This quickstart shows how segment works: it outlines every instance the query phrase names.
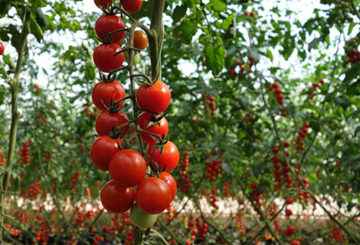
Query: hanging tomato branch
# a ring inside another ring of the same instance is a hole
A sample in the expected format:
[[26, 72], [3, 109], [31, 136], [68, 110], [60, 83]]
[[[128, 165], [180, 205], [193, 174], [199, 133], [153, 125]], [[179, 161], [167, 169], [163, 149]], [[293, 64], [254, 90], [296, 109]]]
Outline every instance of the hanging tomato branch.
[[[153, 1], [153, 11], [150, 29], [135, 20], [129, 13], [134, 13], [141, 9], [142, 1], [132, 1], [122, 0], [121, 7], [113, 6], [111, 1], [94, 1], [106, 13], [96, 21], [95, 28], [97, 36], [102, 43], [94, 50], [93, 58], [95, 64], [100, 71], [109, 75], [101, 74], [102, 81], [95, 85], [92, 92], [92, 98], [94, 103], [101, 112], [96, 119], [95, 126], [96, 131], [99, 136], [92, 145], [90, 155], [95, 166], [104, 171], [109, 171], [111, 180], [104, 185], [101, 192], [101, 201], [105, 209], [114, 213], [125, 212], [130, 209], [130, 219], [135, 226], [134, 244], [144, 244], [144, 239], [154, 240], [159, 239], [162, 243], [167, 244], [166, 240], [158, 232], [149, 229], [156, 221], [159, 213], [167, 208], [175, 197], [177, 188], [174, 178], [167, 172], [175, 168], [179, 160], [179, 152], [176, 145], [167, 140], [168, 128], [168, 123], [163, 113], [170, 104], [171, 96], [168, 86], [161, 81], [161, 65], [160, 56], [164, 33], [162, 19], [164, 1]], [[139, 61], [139, 53], [147, 47], [149, 42], [152, 70], [151, 80], [146, 74], [134, 74], [134, 67]], [[116, 73], [121, 70], [128, 70], [130, 79], [130, 94], [126, 97], [123, 86], [116, 79]], [[130, 135], [126, 135], [130, 127], [134, 128], [138, 141], [140, 152], [133, 149], [127, 149]], [[129, 120], [128, 116], [120, 108], [128, 99], [132, 102], [133, 119]], [[130, 20], [131, 25], [128, 29], [125, 23], [119, 15], [125, 16]], [[141, 82], [141, 87], [136, 91], [135, 84]], [[126, 46], [121, 47], [126, 36], [127, 38]], [[127, 66], [123, 66], [124, 58], [127, 62]], [[144, 143], [148, 145], [145, 152]], [[148, 229], [146, 238], [143, 236]], [[135, 29], [140, 28], [144, 30]]]

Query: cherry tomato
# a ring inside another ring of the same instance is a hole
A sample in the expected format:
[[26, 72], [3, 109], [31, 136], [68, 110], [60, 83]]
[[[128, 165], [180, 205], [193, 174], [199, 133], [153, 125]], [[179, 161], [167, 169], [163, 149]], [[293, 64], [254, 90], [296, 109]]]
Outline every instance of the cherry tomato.
[[[125, 91], [121, 83], [118, 82], [114, 80], [114, 81], [110, 82], [106, 82], [102, 81], [96, 84], [92, 90], [92, 98], [93, 102], [97, 108], [101, 110], [105, 110], [104, 104], [108, 109], [110, 106], [111, 98], [113, 102], [114, 102], [125, 97]], [[119, 108], [123, 105], [124, 101], [121, 101], [118, 105], [117, 109], [118, 108]]]
[[[95, 24], [95, 31], [97, 35], [97, 36], [101, 41], [106, 42], [108, 37], [109, 33], [120, 29], [124, 29], [125, 28], [125, 24], [122, 18], [116, 15], [104, 15], [100, 17], [99, 17]], [[120, 31], [122, 32], [117, 32], [111, 35], [111, 42], [115, 42], [118, 43], [124, 37], [125, 33], [124, 31]]]
[[118, 145], [118, 141], [119, 143], [121, 148], [123, 147], [124, 143], [120, 138], [118, 139], [113, 139], [106, 135], [104, 135], [97, 138], [96, 138], [91, 147], [90, 153], [91, 159], [94, 165], [98, 168], [105, 171], [108, 171], [109, 169], [110, 160], [115, 153], [119, 151]]
[[110, 180], [110, 181], [106, 183], [104, 187], [102, 188], [100, 196], [101, 198], [101, 202], [104, 207], [107, 211], [115, 213], [119, 213], [124, 212], [131, 208], [134, 202], [134, 192], [133, 188], [131, 188], [121, 187], [116, 181], [112, 180]]
[[140, 10], [142, 6], [142, 0], [121, 0], [122, 7], [128, 12], [133, 13], [134, 13]]
[[124, 56], [123, 53], [117, 54], [119, 55], [114, 56], [115, 53], [121, 51], [121, 48], [119, 44], [115, 43], [112, 43], [108, 44], [102, 44], [95, 48], [93, 55], [93, 59], [96, 66], [103, 72], [109, 72], [116, 69], [120, 68], [122, 65], [124, 60]]
[[114, 0], [94, 0], [94, 1], [96, 5], [96, 6], [100, 8], [101, 7], [105, 9], [112, 5], [113, 1]]
[[171, 94], [169, 89], [168, 86], [164, 83], [160, 81], [156, 81], [155, 84], [151, 85], [152, 86], [141, 85], [138, 90], [136, 96], [138, 104], [140, 107], [148, 111], [156, 113], [159, 113], [163, 111], [167, 108], [170, 103], [171, 99]]
[[[95, 129], [99, 136], [103, 135], [107, 135], [111, 132], [114, 127], [115, 131], [117, 127], [129, 121], [127, 114], [122, 111], [121, 110], [115, 113], [110, 113], [109, 111], [105, 110], [104, 109], [97, 117], [95, 123]], [[120, 134], [119, 137], [123, 138], [126, 134], [128, 132], [129, 126], [130, 125], [126, 125], [119, 130]]]
[[[160, 150], [158, 146], [156, 146], [155, 150], [153, 150], [155, 143], [149, 145], [147, 149], [147, 152], [153, 160], [157, 163], [158, 167], [162, 170], [166, 167], [165, 171], [169, 172], [170, 171], [176, 167], [179, 161], [179, 157], [180, 157], [178, 149], [174, 143], [170, 141], [168, 141], [164, 146], [161, 154], [160, 155]], [[156, 166], [150, 159], [149, 161], [153, 168], [156, 168]]]
[[147, 47], [148, 43], [148, 40], [147, 35], [144, 31], [138, 30], [137, 29], [134, 33], [134, 47], [139, 49], [143, 50]]
[[151, 227], [156, 222], [158, 215], [148, 214], [144, 212], [136, 205], [134, 205], [130, 210], [130, 219], [134, 225], [135, 225], [144, 230], [145, 230]]
[[136, 185], [140, 183], [144, 179], [146, 172], [146, 167], [147, 169], [146, 163], [144, 159], [141, 154], [134, 150], [126, 149], [127, 150], [122, 150], [114, 154], [110, 161], [109, 171], [112, 178], [114, 180], [122, 186], [127, 187], [131, 187]]
[[0, 55], [2, 55], [3, 54], [5, 49], [4, 45], [0, 40]]
[[[152, 115], [150, 113], [144, 112], [138, 116], [138, 120], [140, 128], [148, 132], [158, 135], [161, 139], [162, 135], [167, 136], [168, 130], [168, 123], [165, 117], [163, 117], [160, 121], [156, 122], [152, 122], [151, 119]], [[141, 133], [142, 140], [146, 143], [149, 144], [156, 142], [156, 137], [150, 135], [145, 133]]]
[[172, 193], [169, 185], [164, 181], [159, 178], [155, 177], [150, 177], [141, 181], [137, 187], [135, 193], [135, 199], [138, 207], [146, 213], [151, 214], [156, 214], [161, 212], [167, 208], [171, 202]]
[[171, 190], [171, 201], [173, 201], [176, 195], [177, 189], [177, 185], [175, 180], [172, 175], [171, 175], [167, 172], [162, 172], [160, 175], [160, 179], [161, 179], [166, 182], [169, 186]]

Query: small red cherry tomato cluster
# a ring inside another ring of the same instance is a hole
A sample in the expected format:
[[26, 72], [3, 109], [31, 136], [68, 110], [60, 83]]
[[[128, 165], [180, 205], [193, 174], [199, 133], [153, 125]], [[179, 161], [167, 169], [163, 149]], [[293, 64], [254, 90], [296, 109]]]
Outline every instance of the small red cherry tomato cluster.
[[[101, 72], [110, 73], [108, 77], [102, 76], [103, 80], [96, 84], [92, 91], [92, 99], [95, 106], [101, 111], [95, 120], [95, 129], [98, 135], [91, 147], [90, 154], [92, 162], [98, 169], [109, 172], [111, 179], [103, 187], [100, 195], [101, 203], [107, 211], [115, 213], [123, 213], [130, 209], [130, 214], [129, 218], [134, 224], [142, 229], [146, 229], [152, 226], [155, 222], [159, 213], [168, 208], [175, 197], [177, 189], [176, 181], [168, 172], [174, 169], [179, 161], [179, 151], [174, 143], [167, 140], [168, 130], [168, 123], [166, 119], [161, 113], [169, 106], [171, 99], [171, 94], [167, 85], [159, 80], [150, 85], [146, 84], [141, 85], [137, 91], [131, 90], [130, 96], [126, 97], [125, 91], [122, 84], [110, 78], [121, 68], [124, 58], [129, 55], [120, 46], [123, 42], [127, 29], [124, 20], [115, 14], [117, 8], [112, 8], [113, 0], [95, 0], [95, 4], [106, 12], [96, 21], [95, 28], [96, 35], [102, 44], [95, 48], [93, 57], [95, 65]], [[148, 144], [146, 152], [139, 152], [130, 148], [129, 144], [123, 142], [134, 142], [129, 133], [131, 123], [135, 124], [130, 134], [139, 134], [143, 143]], [[134, 34], [134, 42], [133, 47], [127, 47], [138, 51], [146, 48], [148, 41], [145, 32], [136, 30]], [[140, 10], [143, 0], [121, 0], [122, 9], [130, 13], [134, 13]], [[135, 117], [131, 122], [126, 113], [120, 110], [126, 99], [130, 99], [134, 104]], [[153, 169], [149, 174], [149, 168]], [[134, 234], [129, 234], [130, 238]], [[127, 64], [131, 66], [136, 64]]]
[[[217, 180], [216, 179], [217, 175], [220, 175], [222, 171], [221, 170], [222, 161], [219, 159], [214, 159], [214, 160], [207, 162], [206, 172], [205, 177], [211, 181]], [[215, 151], [213, 154], [209, 154], [205, 157], [208, 159], [212, 157], [217, 155], [217, 153]]]
[[[284, 102], [283, 101], [284, 98], [282, 94], [282, 90], [279, 87], [278, 83], [276, 82], [270, 85], [269, 90], [269, 91], [273, 91], [275, 95], [275, 97], [279, 105], [283, 105]], [[286, 107], [281, 107], [283, 108], [279, 108], [279, 110], [284, 118], [285, 117], [287, 116], [286, 110]]]
[[304, 140], [307, 134], [309, 126], [309, 123], [305, 122], [303, 126], [299, 129], [297, 138], [296, 139], [296, 149], [303, 151], [304, 149]]
[[178, 186], [182, 192], [186, 194], [191, 187], [192, 189], [192, 184], [190, 181], [188, 172], [189, 164], [189, 153], [187, 150], [185, 153], [185, 158], [180, 160], [181, 163], [179, 167], [179, 170], [181, 177], [179, 177], [176, 181]]

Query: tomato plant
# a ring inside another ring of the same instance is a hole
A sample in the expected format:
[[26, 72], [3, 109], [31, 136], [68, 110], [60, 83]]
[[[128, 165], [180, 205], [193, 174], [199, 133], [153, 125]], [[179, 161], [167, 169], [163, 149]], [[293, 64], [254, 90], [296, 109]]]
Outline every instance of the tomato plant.
[[[125, 97], [125, 91], [121, 83], [118, 82], [114, 80], [114, 81], [110, 82], [102, 81], [96, 84], [92, 90], [92, 100], [96, 107], [101, 110], [105, 110], [105, 107], [109, 109], [111, 105], [111, 102], [115, 103], [117, 100], [122, 99]], [[115, 108], [119, 108], [123, 105], [124, 101], [120, 101], [115, 107]]]
[[106, 110], [103, 110], [97, 117], [95, 123], [95, 129], [99, 136], [104, 135], [108, 135], [112, 131], [114, 131], [119, 134], [119, 137], [124, 137], [128, 131], [129, 127], [129, 125], [124, 126], [119, 129], [117, 127], [121, 126], [129, 121], [127, 114], [120, 110], [114, 113], [112, 113]]
[[158, 215], [156, 214], [150, 214], [146, 213], [139, 208], [137, 207], [139, 206], [135, 205], [131, 208], [130, 213], [130, 219], [133, 223], [134, 224], [144, 230], [145, 230], [153, 226], [156, 221], [158, 217]]
[[[160, 170], [169, 171], [173, 170], [177, 165], [179, 161], [180, 155], [177, 147], [173, 142], [169, 141], [163, 146], [162, 152], [161, 152], [159, 147], [154, 145], [156, 144], [154, 143], [150, 144], [147, 149], [147, 152], [151, 158], [147, 161], [152, 165], [152, 167], [156, 169], [156, 165], [158, 166]], [[156, 164], [154, 162], [155, 160]]]
[[142, 6], [142, 0], [122, 0], [121, 3], [122, 6], [127, 12], [134, 13], [140, 10]]
[[96, 138], [91, 147], [90, 153], [91, 159], [94, 165], [98, 168], [105, 171], [109, 170], [109, 167], [110, 161], [112, 157], [115, 153], [119, 151], [119, 147], [122, 148], [124, 144], [124, 143], [121, 138], [115, 139], [111, 138], [107, 135], [103, 135], [97, 138]]
[[148, 39], [146, 34], [145, 32], [140, 30], [136, 30], [134, 33], [134, 47], [139, 49], [143, 50], [147, 47], [148, 43]]
[[168, 207], [170, 203], [172, 198], [172, 194], [170, 186], [163, 180], [159, 178], [155, 177], [149, 177], [142, 180], [138, 185], [135, 192], [135, 198], [137, 206], [146, 213], [151, 214], [156, 214], [160, 213]]
[[96, 66], [103, 72], [109, 72], [117, 69], [121, 67], [123, 63], [124, 58], [124, 54], [122, 53], [117, 54], [119, 55], [115, 55], [116, 53], [121, 51], [121, 48], [119, 44], [115, 43], [112, 43], [108, 44], [102, 44], [95, 48], [93, 55], [93, 59]]
[[125, 28], [125, 24], [122, 18], [116, 15], [104, 15], [100, 17], [99, 18], [95, 24], [95, 31], [97, 35], [97, 36], [101, 41], [105, 42], [107, 41], [109, 37], [109, 33], [114, 32], [116, 32], [111, 35], [110, 42], [121, 44], [122, 41], [125, 35], [125, 31], [119, 31], [121, 32], [117, 31]]
[[169, 105], [171, 100], [171, 96], [170, 91], [167, 85], [161, 81], [157, 81], [152, 85], [151, 86], [145, 85], [141, 85], [138, 90], [136, 96], [137, 102], [140, 107], [150, 112], [157, 113], [159, 113], [165, 110]]
[[131, 187], [137, 185], [144, 179], [146, 172], [146, 163], [144, 159], [141, 154], [134, 150], [126, 149], [127, 150], [122, 150], [118, 152], [113, 155], [110, 161], [109, 172], [112, 179], [122, 186], [127, 187]]
[[[161, 117], [153, 116], [150, 113], [144, 112], [138, 116], [139, 125], [141, 129], [159, 136], [160, 138], [165, 137], [167, 136], [168, 130], [168, 123], [165, 117]], [[157, 139], [157, 138], [146, 133], [141, 133], [142, 140], [146, 143], [149, 144], [154, 143]]]
[[118, 213], [124, 212], [131, 208], [135, 200], [133, 188], [125, 187], [120, 186], [116, 181], [112, 180], [111, 180], [105, 184], [101, 191], [100, 197], [102, 205], [103, 205], [105, 209], [109, 211], [109, 212]]

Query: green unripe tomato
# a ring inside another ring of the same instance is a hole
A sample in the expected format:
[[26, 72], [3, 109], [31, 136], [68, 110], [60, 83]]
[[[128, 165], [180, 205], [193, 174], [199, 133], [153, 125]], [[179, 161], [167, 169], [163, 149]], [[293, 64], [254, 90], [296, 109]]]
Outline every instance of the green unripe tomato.
[[[139, 63], [140, 59], [141, 58], [139, 53], [134, 51], [133, 58], [133, 65], [135, 65]], [[126, 61], [127, 61], [128, 64], [129, 62], [129, 54], [128, 52], [124, 52], [124, 56]], [[124, 49], [128, 46], [126, 46], [122, 49]]]
[[133, 224], [144, 230], [145, 230], [153, 226], [156, 221], [158, 216], [157, 214], [153, 215], [152, 214], [148, 214], [144, 212], [136, 205], [134, 205], [130, 210], [130, 219]]

